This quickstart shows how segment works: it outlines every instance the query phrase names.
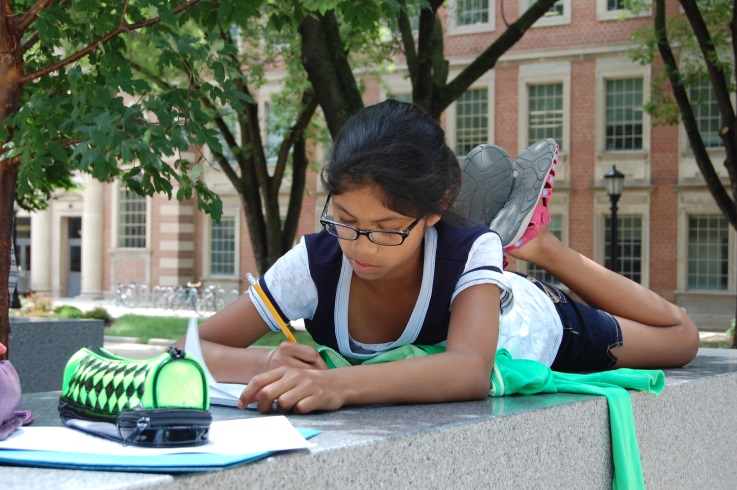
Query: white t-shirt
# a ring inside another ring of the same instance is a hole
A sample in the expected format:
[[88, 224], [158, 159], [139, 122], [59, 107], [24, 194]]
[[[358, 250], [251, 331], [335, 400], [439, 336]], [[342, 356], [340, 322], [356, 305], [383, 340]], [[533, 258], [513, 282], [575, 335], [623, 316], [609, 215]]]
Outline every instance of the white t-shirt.
[[[514, 358], [532, 359], [550, 366], [555, 359], [562, 337], [562, 322], [553, 304], [546, 294], [525, 278], [509, 272], [500, 273], [480, 268], [493, 264], [502, 264], [502, 247], [498, 236], [494, 233], [487, 233], [480, 236], [471, 247], [462, 277], [456, 285], [452, 298], [465, 289], [477, 284], [491, 283], [501, 287], [500, 326], [498, 348], [506, 348]], [[395, 347], [409, 343], [416, 337], [422, 325], [432, 289], [433, 271], [437, 241], [437, 232], [432, 226], [425, 230], [424, 245], [424, 266], [423, 279], [417, 303], [404, 332], [397, 341], [384, 344], [360, 344], [349, 337], [347, 315], [352, 269], [344, 257], [335, 303], [335, 327], [340, 349], [343, 354], [356, 358], [368, 358]], [[318, 293], [310, 274], [307, 249], [304, 240], [282, 257], [266, 272], [264, 279], [277, 306], [288, 319], [293, 320], [312, 317], [317, 307]], [[278, 331], [279, 327], [258, 295], [249, 290], [251, 300], [266, 323], [273, 331]]]

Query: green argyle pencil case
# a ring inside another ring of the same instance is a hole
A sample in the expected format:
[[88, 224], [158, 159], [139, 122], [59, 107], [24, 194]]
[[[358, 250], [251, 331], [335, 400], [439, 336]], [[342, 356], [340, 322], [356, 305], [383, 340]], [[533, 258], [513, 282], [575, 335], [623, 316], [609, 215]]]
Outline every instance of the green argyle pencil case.
[[173, 346], [157, 357], [145, 360], [134, 360], [118, 356], [101, 348], [81, 348], [70, 359], [65, 367], [62, 391], [58, 408], [62, 421], [66, 426], [129, 445], [149, 447], [172, 447], [201, 445], [207, 442], [212, 417], [209, 408], [209, 388], [202, 366], [194, 357]]

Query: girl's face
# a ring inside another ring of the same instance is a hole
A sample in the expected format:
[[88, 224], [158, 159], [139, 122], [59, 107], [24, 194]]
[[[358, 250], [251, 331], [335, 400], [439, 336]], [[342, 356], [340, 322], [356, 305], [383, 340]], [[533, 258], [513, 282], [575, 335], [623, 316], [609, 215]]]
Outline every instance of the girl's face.
[[[423, 239], [425, 227], [434, 225], [440, 220], [440, 216], [434, 215], [422, 219], [410, 232], [402, 244], [397, 246], [385, 246], [373, 243], [365, 236], [360, 236], [354, 241], [339, 239], [339, 243], [355, 274], [364, 279], [370, 280], [389, 279], [400, 279], [406, 275], [413, 274], [421, 256]], [[333, 220], [363, 230], [405, 230], [416, 220], [418, 216], [406, 216], [386, 208], [378, 196], [375, 188], [364, 186], [332, 196], [332, 208]]]

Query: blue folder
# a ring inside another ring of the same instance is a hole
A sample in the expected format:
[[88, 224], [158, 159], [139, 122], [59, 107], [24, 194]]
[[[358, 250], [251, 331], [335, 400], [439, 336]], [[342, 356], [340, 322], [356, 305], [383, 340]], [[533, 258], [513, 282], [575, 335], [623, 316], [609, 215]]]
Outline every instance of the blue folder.
[[[195, 453], [170, 454], [151, 456], [126, 456], [53, 451], [15, 450], [2, 449], [0, 453], [0, 464], [8, 465], [81, 470], [134, 472], [141, 473], [182, 473], [216, 471], [256, 461], [277, 453], [272, 451], [233, 455], [229, 454]], [[299, 432], [307, 439], [320, 434], [319, 430], [299, 428]]]

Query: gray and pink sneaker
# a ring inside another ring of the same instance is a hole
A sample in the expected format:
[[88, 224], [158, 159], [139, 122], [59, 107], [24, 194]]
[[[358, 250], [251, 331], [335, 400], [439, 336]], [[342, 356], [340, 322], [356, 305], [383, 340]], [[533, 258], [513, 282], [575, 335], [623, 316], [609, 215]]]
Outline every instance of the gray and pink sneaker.
[[526, 149], [514, 162], [514, 178], [511, 192], [507, 201], [496, 214], [489, 224], [490, 228], [499, 234], [505, 250], [512, 250], [520, 247], [535, 237], [539, 228], [550, 222], [550, 215], [548, 209], [548, 203], [552, 193], [556, 167], [558, 160], [559, 148], [554, 139], [550, 138], [535, 143]]

